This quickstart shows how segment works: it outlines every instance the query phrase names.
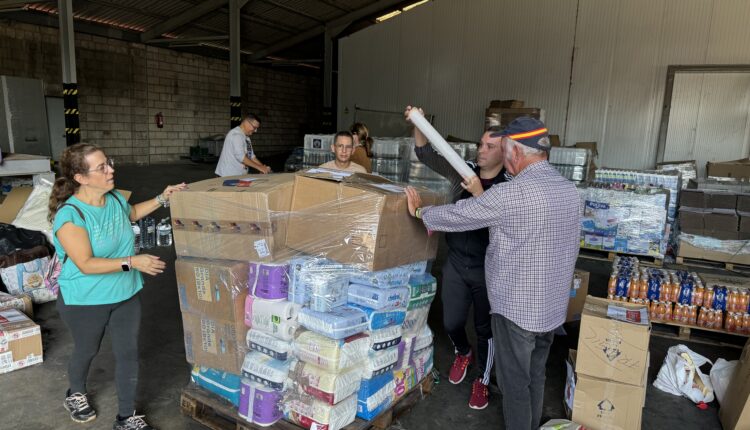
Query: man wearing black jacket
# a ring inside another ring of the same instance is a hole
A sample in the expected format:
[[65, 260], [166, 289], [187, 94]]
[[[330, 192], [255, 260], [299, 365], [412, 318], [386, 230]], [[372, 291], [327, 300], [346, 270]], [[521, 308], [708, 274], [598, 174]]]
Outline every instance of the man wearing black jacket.
[[[489, 232], [485, 229], [464, 232], [446, 233], [446, 241], [449, 247], [448, 258], [443, 268], [442, 293], [444, 326], [454, 345], [456, 355], [448, 379], [453, 384], [459, 384], [466, 376], [469, 364], [476, 360], [479, 372], [473, 384], [469, 407], [475, 409], [484, 409], [488, 404], [489, 394], [487, 389], [493, 367], [494, 349], [492, 337], [490, 307], [486, 286], [484, 265], [486, 248], [489, 242]], [[507, 174], [503, 166], [504, 155], [500, 137], [490, 138], [493, 128], [483, 133], [478, 150], [476, 162], [466, 161], [480, 179], [482, 190], [467, 190], [463, 184], [464, 180], [448, 162], [429, 145], [425, 136], [415, 127], [415, 153], [420, 161], [450, 181], [454, 192], [454, 201], [480, 195], [485, 190], [496, 184], [510, 180], [511, 176]], [[472, 303], [474, 307], [474, 322], [477, 341], [475, 358], [465, 330], [466, 322]], [[408, 119], [410, 105], [405, 112]]]

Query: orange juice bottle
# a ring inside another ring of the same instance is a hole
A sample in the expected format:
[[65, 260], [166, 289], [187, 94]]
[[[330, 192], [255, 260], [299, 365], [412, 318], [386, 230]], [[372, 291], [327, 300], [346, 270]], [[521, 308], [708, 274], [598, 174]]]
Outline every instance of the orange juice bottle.
[[744, 314], [748, 312], [748, 308], [750, 305], [750, 295], [747, 290], [742, 290], [740, 293], [739, 308], [741, 308], [737, 311]]
[[616, 292], [617, 274], [618, 273], [613, 272], [610, 277], [608, 285], [608, 296], [614, 297]]
[[694, 291], [693, 290], [692, 304], [697, 306], [701, 306], [703, 303], [703, 299], [705, 292], [705, 291], [704, 287], [700, 284], [696, 284]]
[[733, 313], [728, 313], [725, 320], [724, 329], [729, 332], [735, 332], [736, 330], [736, 322], [737, 314]]
[[710, 311], [707, 311], [706, 319], [706, 323], [705, 327], [708, 328], [714, 328], [716, 321], [716, 315], [714, 311], [712, 310], [708, 310]]
[[690, 312], [688, 320], [688, 324], [691, 325], [696, 325], [697, 319], [697, 312], [699, 307], [691, 304], [690, 308]]
[[703, 306], [709, 308], [713, 308], [713, 306], [714, 292], [713, 287], [706, 287], [704, 295], [703, 304]]
[[700, 310], [698, 317], [698, 324], [696, 324], [700, 327], [706, 327], [707, 319], [707, 314], [706, 310], [708, 310], [704, 307], [701, 307]]
[[745, 313], [743, 316], [743, 333], [746, 334], [750, 334], [750, 313]]
[[665, 310], [665, 314], [663, 320], [667, 321], [671, 321], [672, 319], [672, 302], [668, 302], [664, 304]]

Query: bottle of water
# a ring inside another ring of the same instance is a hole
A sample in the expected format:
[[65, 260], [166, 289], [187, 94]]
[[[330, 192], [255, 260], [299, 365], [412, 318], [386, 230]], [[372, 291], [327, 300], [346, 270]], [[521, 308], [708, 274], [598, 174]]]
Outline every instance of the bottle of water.
[[134, 223], [132, 223], [131, 227], [133, 231], [135, 237], [134, 242], [134, 251], [136, 254], [140, 251], [142, 243], [141, 242], [141, 230], [138, 222]]
[[158, 226], [157, 231], [157, 246], [163, 247], [167, 247], [172, 245], [172, 228], [169, 222], [169, 218], [164, 218], [166, 219], [162, 219]]
[[156, 228], [155, 223], [155, 219], [152, 217], [146, 217], [144, 220], [145, 231], [143, 233], [143, 248], [148, 249], [153, 248], [155, 245]]

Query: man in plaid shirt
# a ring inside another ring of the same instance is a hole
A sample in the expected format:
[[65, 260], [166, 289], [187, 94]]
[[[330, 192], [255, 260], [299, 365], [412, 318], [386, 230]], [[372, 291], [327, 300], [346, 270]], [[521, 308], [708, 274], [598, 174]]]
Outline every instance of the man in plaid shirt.
[[528, 117], [521, 117], [510, 123], [506, 129], [493, 135], [502, 137], [505, 154], [504, 166], [514, 177], [513, 181], [495, 185], [482, 193], [478, 177], [468, 180], [464, 187], [477, 197], [460, 200], [453, 204], [423, 208], [418, 193], [412, 188], [407, 189], [409, 213], [421, 219], [429, 230], [451, 232], [489, 228], [490, 238], [485, 261], [486, 280], [492, 315], [492, 331], [495, 344], [497, 378], [503, 397], [503, 412], [506, 429], [537, 429], [540, 423], [543, 403], [546, 363], [553, 339], [553, 331], [563, 323], [566, 315], [570, 288], [579, 247], [580, 219], [582, 212], [581, 200], [574, 184], [563, 177], [546, 161], [550, 147], [547, 129], [541, 121]]

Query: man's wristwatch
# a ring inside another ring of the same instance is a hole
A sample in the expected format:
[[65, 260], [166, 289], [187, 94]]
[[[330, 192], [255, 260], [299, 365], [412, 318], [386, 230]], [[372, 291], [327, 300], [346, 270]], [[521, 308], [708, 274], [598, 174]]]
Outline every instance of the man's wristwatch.
[[164, 207], [169, 207], [169, 202], [163, 195], [163, 193], [156, 196], [156, 199], [159, 204]]
[[421, 207], [415, 209], [415, 213], [414, 215], [417, 219], [421, 219], [421, 215], [422, 209]]
[[126, 259], [121, 261], [121, 263], [122, 271], [127, 272], [131, 270], [131, 258], [129, 257]]

